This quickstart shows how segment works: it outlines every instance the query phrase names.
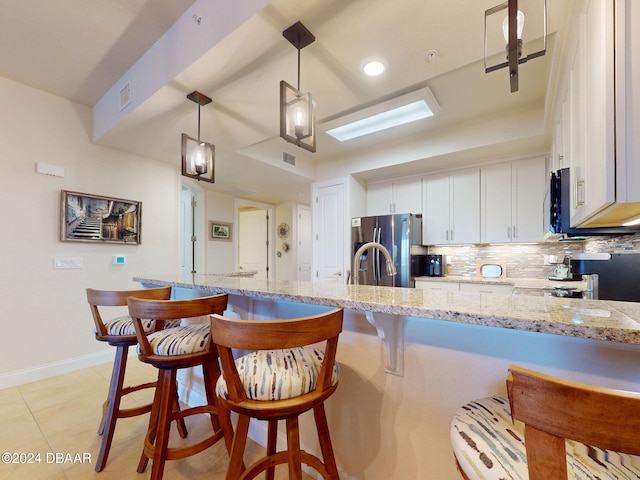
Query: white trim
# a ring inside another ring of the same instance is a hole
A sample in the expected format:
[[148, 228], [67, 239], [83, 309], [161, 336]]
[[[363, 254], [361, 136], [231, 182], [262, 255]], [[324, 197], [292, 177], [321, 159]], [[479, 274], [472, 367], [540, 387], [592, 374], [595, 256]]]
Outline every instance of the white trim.
[[15, 371], [0, 375], [0, 390], [44, 379], [109, 362], [113, 362], [114, 358], [114, 350], [110, 349], [104, 351], [63, 360], [25, 369]]

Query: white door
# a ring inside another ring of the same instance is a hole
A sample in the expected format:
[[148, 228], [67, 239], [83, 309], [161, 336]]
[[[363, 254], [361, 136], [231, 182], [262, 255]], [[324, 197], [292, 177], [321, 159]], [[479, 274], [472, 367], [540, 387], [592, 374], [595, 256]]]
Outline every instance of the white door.
[[296, 237], [298, 241], [297, 258], [297, 281], [311, 281], [312, 259], [312, 234], [311, 209], [305, 206], [298, 206], [298, 212], [297, 233]]
[[314, 281], [338, 283], [346, 282], [344, 261], [346, 244], [345, 229], [345, 189], [344, 184], [336, 184], [324, 187], [318, 187], [316, 201], [315, 229], [314, 234], [316, 262], [316, 271]]
[[239, 237], [238, 250], [239, 267], [241, 271], [257, 271], [255, 278], [268, 279], [268, 245], [267, 236], [268, 230], [267, 211], [260, 209], [252, 209], [238, 212], [239, 224], [238, 239]]

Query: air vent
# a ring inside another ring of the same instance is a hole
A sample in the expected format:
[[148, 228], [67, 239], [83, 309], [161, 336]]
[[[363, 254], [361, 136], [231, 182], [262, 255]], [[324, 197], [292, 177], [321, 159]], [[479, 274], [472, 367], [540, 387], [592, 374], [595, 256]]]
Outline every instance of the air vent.
[[295, 167], [296, 165], [296, 157], [293, 155], [289, 153], [285, 152], [283, 152], [283, 162]]
[[122, 110], [132, 102], [132, 90], [131, 81], [128, 81], [120, 90], [119, 94], [120, 104], [120, 110]]

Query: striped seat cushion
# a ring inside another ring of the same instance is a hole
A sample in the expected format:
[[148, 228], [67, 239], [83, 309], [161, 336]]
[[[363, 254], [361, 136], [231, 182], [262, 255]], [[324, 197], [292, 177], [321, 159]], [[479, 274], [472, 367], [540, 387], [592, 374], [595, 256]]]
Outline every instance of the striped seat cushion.
[[[147, 336], [154, 355], [164, 356], [183, 355], [201, 352], [207, 350], [210, 331], [210, 324], [189, 324], [189, 325], [166, 328], [157, 332], [152, 333]], [[140, 346], [138, 345], [138, 353], [140, 353]]]
[[[520, 422], [512, 423], [509, 401], [506, 397], [494, 396], [468, 403], [459, 409], [452, 420], [450, 434], [454, 454], [465, 474], [472, 480], [528, 480], [528, 476], [524, 438], [524, 425]], [[640, 478], [640, 457], [618, 453], [592, 447], [574, 441], [566, 440], [568, 478], [572, 480], [636, 480]]]
[[[315, 389], [318, 376], [324, 356], [324, 351], [311, 347], [297, 347], [297, 348], [269, 351], [259, 351], [250, 353], [237, 359], [236, 364], [241, 380], [244, 384], [247, 397], [254, 400], [278, 400], [292, 398], [308, 393]], [[219, 397], [228, 398], [227, 386], [222, 375], [217, 381], [216, 390]], [[333, 368], [332, 377], [332, 385], [337, 384], [339, 377], [339, 366], [336, 361]]]
[[[108, 335], [116, 335], [120, 336], [125, 335], [134, 335], [136, 334], [133, 322], [130, 316], [127, 315], [121, 316], [105, 322], [105, 325]], [[152, 330], [153, 320], [142, 320], [143, 330], [148, 333]], [[165, 328], [177, 326], [180, 324], [181, 320], [171, 320], [165, 322]]]

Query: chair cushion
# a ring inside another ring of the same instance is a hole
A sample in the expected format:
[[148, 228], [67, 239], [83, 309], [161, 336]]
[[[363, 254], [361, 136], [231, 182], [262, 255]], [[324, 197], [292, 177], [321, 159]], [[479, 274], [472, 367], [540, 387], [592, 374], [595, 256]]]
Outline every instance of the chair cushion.
[[[207, 349], [210, 332], [210, 324], [190, 324], [187, 325], [168, 328], [152, 333], [147, 336], [154, 355], [166, 356], [183, 355], [201, 352]], [[138, 345], [138, 353], [140, 353], [140, 346]]]
[[[239, 358], [235, 361], [241, 380], [244, 384], [247, 397], [254, 400], [279, 400], [297, 397], [310, 392], [315, 389], [318, 377], [324, 356], [324, 351], [311, 347], [299, 347], [289, 349], [253, 352]], [[228, 398], [227, 386], [222, 375], [217, 381], [216, 390], [219, 397]], [[332, 374], [332, 385], [337, 384], [339, 377], [339, 365], [335, 361]]]
[[[130, 316], [126, 315], [109, 320], [105, 324], [108, 335], [134, 335], [136, 334], [133, 322]], [[151, 331], [153, 324], [153, 320], [143, 319], [142, 323], [144, 331], [148, 333]], [[165, 328], [177, 326], [180, 324], [181, 320], [171, 320], [165, 322]]]
[[[462, 469], [471, 480], [527, 480], [528, 476], [524, 438], [524, 425], [520, 422], [513, 423], [508, 398], [499, 396], [493, 396], [468, 403], [459, 409], [454, 415], [451, 425], [450, 435], [454, 453]], [[640, 457], [618, 453], [592, 447], [577, 442], [566, 440], [568, 470], [568, 478], [575, 480], [623, 480], [640, 478]]]

